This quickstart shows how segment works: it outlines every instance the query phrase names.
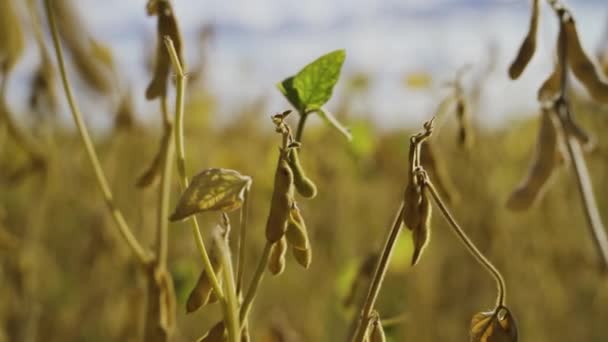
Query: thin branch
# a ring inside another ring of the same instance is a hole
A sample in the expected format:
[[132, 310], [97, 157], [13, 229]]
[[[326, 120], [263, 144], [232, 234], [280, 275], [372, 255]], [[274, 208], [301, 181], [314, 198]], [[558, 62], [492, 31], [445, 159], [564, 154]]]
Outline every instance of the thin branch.
[[470, 253], [490, 274], [494, 278], [496, 282], [498, 293], [496, 302], [497, 307], [504, 306], [506, 299], [506, 288], [504, 279], [498, 270], [483, 254], [468, 237], [466, 234], [456, 221], [440, 197], [436, 189], [425, 174], [424, 180], [425, 178], [424, 188], [428, 189], [443, 215], [453, 229], [453, 230], [460, 240]]
[[248, 289], [244, 300], [240, 310], [239, 317], [241, 323], [244, 327], [252, 304], [260, 284], [262, 280], [265, 269], [268, 263], [271, 248], [272, 244], [270, 242], [266, 242], [266, 243], [261, 256], [257, 267], [250, 284]]
[[365, 340], [366, 324], [373, 310], [380, 291], [381, 286], [384, 280], [391, 256], [402, 226], [402, 217], [404, 209], [404, 203], [401, 202], [390, 229], [384, 246], [377, 264], [367, 296], [364, 302], [358, 318], [358, 323], [353, 332], [354, 337], [351, 340], [355, 342], [361, 342]]
[[240, 328], [237, 295], [231, 258], [229, 248], [224, 238], [219, 233], [214, 235], [214, 241], [218, 247], [220, 261], [223, 266], [224, 272], [222, 272], [225, 286], [225, 300], [227, 304], [224, 311], [228, 334], [228, 342], [240, 342]]
[[[173, 67], [176, 73], [176, 99], [175, 122], [176, 127], [175, 142], [177, 153], [177, 165], [180, 184], [183, 190], [188, 186], [189, 181], [185, 171], [185, 157], [183, 128], [184, 106], [184, 100], [187, 78], [184, 72], [180, 61], [172, 41], [168, 36], [164, 36], [164, 41], [172, 62]], [[217, 296], [223, 302], [223, 292], [214, 270], [203, 240], [199, 225], [194, 215], [190, 220], [192, 223], [192, 229], [193, 235], [203, 261], [203, 265], [206, 273]]]
[[74, 97], [67, 75], [63, 54], [59, 40], [59, 36], [52, 6], [52, 0], [45, 0], [45, 7], [51, 31], [56, 56], [58, 63], [63, 86], [74, 121], [78, 129], [88, 157], [95, 174], [98, 185], [102, 193], [107, 206], [111, 213], [121, 235], [142, 265], [147, 265], [154, 258], [151, 254], [143, 249], [132, 233], [120, 210], [116, 207], [111, 190], [108, 184], [91, 140], [88, 131]]

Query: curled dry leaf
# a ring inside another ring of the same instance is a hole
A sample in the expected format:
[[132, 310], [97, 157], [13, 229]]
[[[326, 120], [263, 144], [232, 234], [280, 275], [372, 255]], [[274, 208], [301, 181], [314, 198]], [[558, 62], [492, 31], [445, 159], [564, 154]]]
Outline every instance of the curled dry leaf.
[[567, 60], [569, 65], [577, 79], [582, 83], [593, 98], [602, 103], [608, 103], [608, 81], [601, 71], [585, 52], [580, 41], [575, 22], [571, 16], [562, 21], [562, 29], [565, 32], [567, 48]]
[[194, 214], [207, 211], [218, 211], [229, 212], [240, 208], [244, 200], [244, 193], [251, 185], [252, 180], [251, 177], [243, 175], [234, 170], [221, 168], [212, 168], [205, 170], [193, 177], [191, 182], [180, 198], [176, 208], [170, 219], [172, 221], [182, 220]]
[[532, 58], [536, 49], [538, 25], [540, 17], [540, 0], [533, 0], [529, 28], [528, 32], [521, 46], [515, 59], [511, 65], [508, 72], [511, 79], [517, 79], [522, 73]]
[[516, 322], [510, 311], [505, 307], [502, 306], [493, 311], [487, 312], [480, 312], [474, 315], [471, 322], [470, 338], [470, 342], [518, 342], [518, 331]]
[[274, 186], [270, 209], [266, 227], [266, 237], [269, 242], [274, 243], [280, 240], [284, 235], [286, 231], [291, 209], [293, 204], [294, 190], [294, 177], [293, 172], [281, 152], [275, 173]]
[[286, 262], [285, 258], [285, 254], [287, 249], [287, 242], [285, 236], [276, 242], [272, 245], [268, 262], [268, 268], [270, 272], [274, 275], [280, 275], [284, 271]]
[[537, 139], [535, 152], [527, 174], [523, 181], [517, 186], [510, 196], [507, 202], [507, 207], [512, 210], [524, 210], [530, 207], [536, 200], [542, 196], [542, 193], [554, 172], [555, 168], [559, 165], [560, 159], [564, 161], [564, 155], [559, 147], [559, 133], [555, 119], [550, 111], [544, 110], [541, 117], [541, 123], [539, 133]]
[[226, 334], [224, 321], [220, 321], [213, 326], [204, 336], [197, 340], [197, 342], [224, 342]]
[[166, 49], [164, 41], [164, 37], [168, 36], [172, 41], [177, 52], [179, 60], [183, 63], [182, 50], [182, 43], [180, 30], [171, 5], [168, 0], [150, 0], [147, 5], [148, 15], [157, 15], [157, 35], [156, 58], [153, 77], [146, 90], [146, 98], [149, 100], [166, 95], [167, 89], [167, 85], [171, 64], [170, 57]]

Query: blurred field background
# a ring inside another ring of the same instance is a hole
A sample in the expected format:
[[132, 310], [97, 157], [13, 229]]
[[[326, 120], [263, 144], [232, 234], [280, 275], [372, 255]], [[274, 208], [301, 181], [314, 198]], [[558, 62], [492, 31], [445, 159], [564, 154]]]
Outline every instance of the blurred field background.
[[[389, 92], [400, 98], [383, 98], [378, 73], [349, 63], [358, 53], [347, 49], [347, 65], [330, 108], [352, 131], [354, 140], [350, 143], [315, 117], [305, 131], [301, 159], [320, 190], [315, 200], [300, 201], [312, 239], [313, 261], [309, 270], [303, 270], [289, 257], [286, 272], [279, 277], [265, 276], [250, 319], [254, 341], [343, 341], [367, 284], [354, 295], [355, 305], [346, 305], [357, 270], [369, 254], [380, 249], [405, 185], [409, 136], [432, 115], [446, 93], [441, 83], [452, 79], [461, 65], [474, 64], [466, 79], [468, 95], [479, 102], [473, 108], [475, 143], [467, 150], [457, 144], [456, 118], [445, 112], [432, 141], [457, 198], [450, 203], [455, 216], [474, 241], [502, 271], [507, 282], [509, 306], [518, 320], [522, 341], [608, 341], [608, 277], [600, 273], [597, 255], [587, 229], [572, 170], [563, 167], [542, 200], [526, 213], [512, 213], [505, 208], [506, 198], [524, 175], [533, 152], [539, 121], [533, 100], [537, 83], [530, 78], [515, 82], [501, 92], [484, 90], [506, 83], [506, 60], [514, 55], [524, 26], [508, 48], [494, 57], [488, 52], [472, 59], [452, 60], [449, 69], [420, 64], [387, 71], [396, 80]], [[0, 341], [140, 341], [145, 282], [106, 210], [81, 144], [69, 120], [57, 79], [57, 112], [28, 101], [32, 90], [27, 65], [37, 66], [37, 52], [30, 53], [8, 84], [5, 112], [9, 112], [25, 136], [36, 146], [47, 167], [41, 168], [2, 120], [0, 125]], [[238, 72], [214, 66], [212, 49], [222, 44], [221, 33], [202, 21], [185, 29], [191, 79], [187, 95], [185, 132], [190, 175], [209, 167], [233, 168], [253, 177], [250, 238], [245, 279], [249, 280], [264, 243], [264, 226], [269, 205], [279, 137], [273, 130], [269, 115], [289, 108], [273, 85], [321, 53], [344, 46], [311, 47], [295, 61], [276, 66], [282, 72], [265, 83], [246, 78], [238, 85], [227, 82], [228, 92], [213, 80], [216, 74]], [[469, 320], [475, 312], [489, 309], [494, 300], [494, 283], [462, 247], [437, 211], [432, 220], [432, 240], [420, 263], [410, 270], [411, 242], [407, 233], [403, 234], [377, 307], [385, 318], [402, 317], [400, 323], [385, 329], [390, 341], [468, 341]], [[134, 60], [112, 39], [100, 40], [115, 52], [117, 85], [105, 93], [93, 90], [72, 67], [69, 75], [78, 82], [78, 98], [93, 131], [98, 152], [120, 208], [144, 245], [153, 245], [156, 215], [156, 188], [138, 190], [134, 184], [154, 156], [160, 140], [158, 102], [144, 103], [143, 88], [150, 77], [146, 57], [137, 61], [143, 75], [132, 75], [120, 60]], [[178, 295], [177, 341], [191, 341], [201, 336], [220, 316], [220, 308], [213, 305], [186, 316], [184, 302], [202, 267], [187, 225], [171, 224], [169, 265]], [[586, 155], [602, 215], [608, 221], [608, 141], [602, 132], [608, 128], [608, 109], [595, 105], [576, 87], [574, 103], [578, 118], [597, 140], [597, 147]], [[584, 42], [593, 47], [606, 24], [578, 15]], [[575, 15], [577, 6], [601, 19], [608, 11], [602, 1], [571, 1]], [[18, 5], [29, 48], [36, 51], [26, 6]], [[521, 23], [527, 20], [528, 1], [495, 1], [502, 8], [521, 8]], [[417, 52], [396, 38], [391, 44], [404, 44], [403, 52], [393, 58], [416, 58]], [[533, 65], [549, 69], [550, 43]], [[200, 217], [205, 233], [216, 224], [218, 217], [210, 214]], [[154, 31], [134, 45], [153, 51]], [[394, 100], [398, 104], [377, 110], [375, 103]], [[452, 51], [468, 49], [466, 43], [452, 42]], [[409, 93], [416, 100], [417, 112], [408, 107]], [[462, 9], [473, 8], [478, 2], [461, 1]], [[275, 45], [257, 47], [271, 56]], [[137, 2], [141, 18], [145, 18], [144, 1]], [[445, 51], [428, 40], [426, 49]], [[177, 19], [186, 6], [178, 0]], [[528, 93], [509, 93], [521, 85]], [[208, 36], [193, 34], [206, 26]], [[172, 193], [174, 203], [179, 191], [176, 183]], [[299, 45], [296, 33], [289, 46]], [[90, 25], [93, 34], [104, 29]], [[459, 20], [448, 21], [458, 29]]]

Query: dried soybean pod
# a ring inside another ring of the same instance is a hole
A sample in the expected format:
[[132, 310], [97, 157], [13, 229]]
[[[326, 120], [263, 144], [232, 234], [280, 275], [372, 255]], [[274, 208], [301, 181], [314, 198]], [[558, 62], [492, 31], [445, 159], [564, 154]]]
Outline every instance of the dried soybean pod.
[[225, 340], [225, 326], [223, 321], [220, 321], [213, 326], [204, 336], [200, 338], [197, 342], [224, 342]]
[[294, 176], [294, 184], [296, 189], [300, 195], [306, 198], [314, 198], [317, 193], [317, 188], [313, 181], [308, 178], [300, 162], [297, 149], [293, 148], [289, 150], [288, 158], [288, 162], [293, 172]]
[[581, 82], [590, 94], [597, 102], [608, 103], [608, 82], [600, 70], [589, 57], [585, 52], [580, 41], [574, 19], [570, 17], [562, 20], [562, 28], [565, 32], [567, 44], [567, 60], [569, 65], [577, 79]]
[[373, 319], [369, 333], [369, 342], [386, 342], [386, 339], [384, 331], [381, 322], [379, 318], [374, 318], [376, 319]]
[[515, 59], [509, 68], [508, 72], [511, 79], [517, 79], [523, 72], [535, 53], [539, 18], [540, 6], [540, 0], [532, 0], [532, 8], [529, 29], [527, 34], [521, 46]]
[[[74, 64], [83, 80], [94, 89], [102, 93], [109, 93], [114, 89], [115, 81], [115, 67], [109, 48], [105, 47], [99, 42], [94, 39], [86, 28], [85, 22], [71, 0], [55, 0], [53, 3], [57, 17], [58, 28], [61, 33], [61, 37], [69, 50]], [[99, 52], [104, 49], [104, 53]]]
[[301, 213], [298, 207], [294, 205], [290, 212], [290, 217], [288, 222], [287, 229], [285, 236], [289, 244], [295, 248], [303, 250], [310, 248], [309, 240], [305, 223], [301, 215]]
[[420, 220], [417, 225], [412, 231], [412, 236], [414, 247], [411, 263], [412, 266], [416, 265], [420, 258], [425, 248], [430, 240], [430, 222], [432, 210], [431, 204], [424, 189], [420, 192], [422, 193], [421, 200], [419, 207], [419, 214]]
[[[195, 286], [191, 292], [187, 300], [186, 308], [187, 314], [195, 311], [199, 308], [207, 304], [212, 302], [211, 298], [214, 292], [207, 274], [204, 268], [201, 273]], [[211, 255], [211, 261], [215, 274], [221, 279], [220, 275], [222, 271], [222, 265], [214, 255]]]
[[307, 269], [310, 265], [312, 260], [312, 252], [311, 248], [305, 249], [299, 249], [294, 247], [293, 249], [292, 247], [292, 253], [297, 262], [302, 266]]
[[268, 268], [270, 272], [274, 275], [279, 275], [284, 271], [285, 265], [285, 255], [287, 248], [287, 242], [284, 237], [272, 245], [269, 259], [268, 264]]
[[508, 199], [507, 204], [508, 208], [515, 211], [524, 210], [530, 207], [536, 199], [540, 197], [552, 175], [555, 168], [559, 162], [557, 156], [559, 152], [558, 145], [558, 134], [557, 127], [551, 112], [547, 111], [543, 111], [541, 118], [541, 122], [534, 155], [527, 174], [523, 181], [517, 186]]
[[0, 70], [4, 73], [10, 72], [23, 53], [25, 45], [23, 32], [20, 20], [15, 5], [15, 0], [2, 0], [0, 3]]
[[293, 181], [294, 179], [292, 171], [282, 155], [280, 155], [277, 167], [275, 173], [274, 186], [269, 215], [267, 220], [266, 229], [266, 237], [269, 242], [274, 243], [280, 240], [284, 235], [286, 231], [291, 208], [293, 201]]
[[152, 80], [146, 90], [146, 99], [151, 100], [166, 95], [167, 89], [167, 85], [171, 64], [170, 57], [166, 49], [164, 42], [164, 37], [169, 36], [172, 40], [180, 61], [183, 63], [181, 34], [171, 5], [168, 0], [154, 0], [148, 3], [148, 14], [157, 16], [157, 40], [155, 68]]
[[559, 94], [562, 88], [562, 73], [564, 69], [562, 62], [564, 59], [563, 55], [565, 51], [567, 39], [563, 24], [561, 23], [556, 46], [557, 60], [554, 66], [554, 69], [549, 77], [542, 84], [537, 93], [537, 99], [541, 102], [553, 101]]
[[471, 147], [473, 143], [473, 137], [470, 120], [470, 114], [466, 100], [461, 96], [459, 96], [456, 103], [456, 114], [458, 121], [459, 125], [458, 136], [458, 141], [461, 146], [467, 148]]
[[421, 199], [420, 186], [416, 184], [413, 176], [410, 178], [404, 194], [404, 207], [402, 216], [402, 220], [404, 224], [408, 229], [413, 230], [417, 227], [420, 220], [420, 216], [419, 207]]

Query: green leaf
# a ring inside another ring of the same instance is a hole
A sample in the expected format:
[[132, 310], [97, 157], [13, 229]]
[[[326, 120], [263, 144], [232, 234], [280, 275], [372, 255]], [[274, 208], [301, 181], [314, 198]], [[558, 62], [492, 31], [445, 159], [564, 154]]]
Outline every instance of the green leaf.
[[299, 111], [303, 110], [301, 102], [297, 92], [293, 85], [294, 76], [292, 76], [277, 84], [277, 87], [279, 90], [295, 108]]
[[347, 128], [338, 121], [332, 113], [322, 108], [319, 108], [316, 112], [328, 123], [336, 129], [348, 139], [349, 141], [352, 140], [352, 136], [348, 128]]
[[293, 79], [293, 86], [296, 90], [299, 98], [300, 103], [304, 106], [305, 111], [310, 111], [319, 109], [330, 99], [335, 85], [339, 78], [340, 72], [346, 56], [345, 50], [336, 50], [320, 57], [316, 60], [304, 67]]
[[238, 172], [230, 169], [212, 168], [203, 171], [197, 175], [193, 177], [192, 182], [184, 192], [179, 200], [176, 209], [169, 219], [172, 221], [182, 220], [194, 214], [207, 211], [219, 211], [228, 212], [240, 208], [244, 200], [244, 193], [250, 186], [252, 181], [251, 177], [242, 175]]

